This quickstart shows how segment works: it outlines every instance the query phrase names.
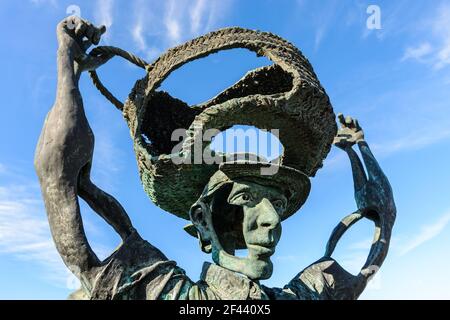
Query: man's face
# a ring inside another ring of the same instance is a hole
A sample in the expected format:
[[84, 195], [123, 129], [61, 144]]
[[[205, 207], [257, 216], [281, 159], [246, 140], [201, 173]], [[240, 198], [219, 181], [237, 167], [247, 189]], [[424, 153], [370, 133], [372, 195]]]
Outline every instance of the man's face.
[[259, 260], [267, 260], [274, 252], [281, 235], [281, 224], [280, 216], [285, 210], [287, 203], [286, 197], [278, 190], [272, 187], [265, 186], [248, 181], [242, 181], [234, 183], [228, 198], [228, 203], [234, 205], [241, 206], [243, 210], [242, 232], [248, 251], [248, 258]]
[[[277, 188], [257, 183], [247, 180], [234, 181], [226, 202], [230, 205], [225, 204], [225, 198], [219, 207], [235, 208], [239, 210], [220, 210], [216, 207], [212, 215], [214, 234], [212, 243], [213, 251], [213, 258], [216, 263], [227, 269], [241, 273], [252, 279], [267, 279], [272, 275], [273, 267], [270, 259], [281, 236], [281, 217], [287, 205], [287, 200], [284, 194]], [[247, 249], [248, 255], [244, 257], [234, 257], [234, 250], [243, 246]]]

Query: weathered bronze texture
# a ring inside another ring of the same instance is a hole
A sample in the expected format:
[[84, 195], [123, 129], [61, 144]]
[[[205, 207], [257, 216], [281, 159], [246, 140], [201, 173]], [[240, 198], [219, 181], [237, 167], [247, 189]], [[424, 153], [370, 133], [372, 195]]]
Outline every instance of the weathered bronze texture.
[[[205, 263], [200, 281], [192, 282], [180, 267], [139, 235], [120, 203], [93, 183], [90, 176], [94, 144], [94, 135], [86, 118], [79, 86], [79, 79], [83, 71], [91, 71], [99, 88], [99, 80], [93, 71], [111, 58], [116, 51], [98, 48], [89, 54], [85, 52], [92, 44], [97, 45], [105, 30], [77, 17], [68, 17], [57, 26], [58, 49], [57, 62], [58, 72], [56, 100], [46, 119], [36, 150], [35, 162], [53, 238], [64, 263], [81, 280], [82, 288], [70, 296], [76, 299], [355, 299], [361, 294], [370, 278], [382, 264], [387, 254], [396, 212], [391, 186], [364, 139], [363, 131], [355, 119], [338, 115], [342, 129], [336, 130], [335, 117], [328, 97], [307, 60], [295, 46], [273, 34], [237, 28], [224, 29], [200, 37], [168, 51], [151, 65], [136, 58], [136, 63], [148, 69], [146, 77], [138, 81], [124, 105], [110, 94], [103, 92], [121, 110], [129, 126], [134, 145], [139, 171], [144, 188], [152, 200], [166, 211], [192, 222], [185, 230], [199, 239], [201, 250], [212, 254], [214, 264]], [[281, 222], [299, 210], [309, 194], [310, 180], [322, 164], [333, 143], [346, 152], [352, 165], [357, 211], [343, 219], [332, 233], [324, 256], [299, 273], [284, 288], [267, 288], [258, 281], [271, 277], [273, 271], [272, 256], [281, 235]], [[191, 106], [156, 89], [171, 72], [185, 63], [218, 51], [233, 48], [246, 48], [271, 59], [275, 65], [251, 71], [237, 83], [209, 101], [197, 106]], [[276, 164], [257, 158], [217, 164], [175, 163], [173, 158], [192, 159], [193, 143], [205, 129], [216, 128], [219, 132], [235, 124], [248, 124], [264, 129], [278, 128], [285, 152]], [[375, 236], [368, 258], [358, 275], [354, 276], [343, 269], [331, 256], [340, 238], [349, 227], [362, 218], [367, 218], [375, 222]], [[100, 260], [91, 248], [85, 234], [80, 213], [79, 196], [122, 237], [123, 244], [105, 260]], [[184, 129], [188, 138], [177, 153], [173, 151], [172, 131], [180, 128]], [[272, 175], [261, 175], [261, 169], [270, 166], [276, 169]], [[248, 257], [237, 257], [234, 252], [239, 249], [248, 249]], [[359, 147], [367, 172], [353, 147], [356, 143]]]

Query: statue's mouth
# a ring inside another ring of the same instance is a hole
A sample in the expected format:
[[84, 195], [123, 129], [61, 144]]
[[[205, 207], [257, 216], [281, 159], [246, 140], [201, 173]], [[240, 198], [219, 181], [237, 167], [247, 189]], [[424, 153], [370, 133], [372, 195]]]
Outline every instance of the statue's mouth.
[[213, 246], [213, 260], [219, 265], [232, 271], [237, 272], [255, 280], [267, 279], [271, 276], [273, 267], [269, 257], [275, 252], [275, 247], [267, 247], [253, 244], [248, 246], [248, 257], [239, 257], [228, 253], [224, 250]]
[[259, 258], [267, 258], [273, 255], [275, 251], [275, 246], [273, 245], [266, 245], [252, 244], [248, 244], [247, 247], [248, 247], [250, 256], [255, 256]]

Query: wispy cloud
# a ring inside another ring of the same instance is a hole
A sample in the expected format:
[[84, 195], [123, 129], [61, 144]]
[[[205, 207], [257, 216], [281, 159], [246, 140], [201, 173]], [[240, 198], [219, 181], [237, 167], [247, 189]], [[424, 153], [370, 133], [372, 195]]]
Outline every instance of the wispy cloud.
[[326, 29], [326, 25], [322, 25], [316, 31], [315, 36], [315, 40], [314, 47], [316, 51], [318, 49], [323, 38], [325, 34]]
[[411, 60], [415, 60], [421, 63], [425, 63], [431, 65], [433, 69], [438, 70], [450, 65], [450, 4], [440, 4], [433, 12], [431, 17], [423, 24], [422, 28], [426, 37], [426, 41], [416, 46], [410, 46], [406, 48], [403, 56], [402, 61]]
[[60, 257], [57, 252], [51, 237], [45, 212], [42, 204], [42, 200], [38, 197], [39, 190], [37, 185], [32, 183], [25, 185], [8, 185], [0, 186], [0, 254], [5, 254], [12, 255], [18, 259], [32, 262], [42, 266], [49, 272], [44, 273], [59, 285], [65, 284], [69, 274]]
[[97, 0], [96, 5], [95, 15], [95, 19], [99, 25], [105, 25], [107, 29], [107, 30], [103, 38], [104, 39], [108, 40], [110, 38], [111, 34], [109, 30], [112, 25], [114, 20], [113, 17], [114, 4], [114, 0]]
[[[53, 285], [70, 289], [75, 289], [79, 286], [79, 282], [70, 272], [64, 264], [56, 248], [51, 235], [46, 213], [38, 183], [23, 176], [19, 180], [15, 173], [13, 183], [0, 185], [0, 255], [4, 257], [9, 256], [43, 269], [35, 273], [48, 280]], [[94, 242], [92, 244], [94, 250], [102, 260], [112, 252], [111, 247]], [[87, 218], [84, 222], [86, 227], [94, 233], [99, 233], [98, 229]], [[10, 171], [9, 167], [0, 163], [0, 174], [4, 179]]]
[[93, 179], [102, 188], [112, 191], [118, 186], [116, 177], [122, 167], [123, 153], [117, 146], [110, 134], [105, 128], [98, 127], [95, 135], [96, 139], [94, 152], [92, 173]]
[[440, 45], [436, 53], [436, 61], [434, 65], [435, 69], [440, 69], [450, 64], [450, 4], [445, 4], [440, 7], [437, 19], [433, 20], [432, 26], [434, 34], [438, 37], [438, 42]]
[[[313, 22], [316, 28], [314, 38], [314, 50], [318, 50], [322, 41], [325, 37], [328, 31], [330, 26], [337, 23], [336, 21], [340, 18], [341, 10], [346, 6], [341, 3], [333, 0], [321, 5], [319, 10], [315, 10], [313, 18]], [[297, 2], [297, 7], [300, 8], [304, 5], [303, 1]]]
[[434, 130], [424, 130], [421, 132], [416, 132], [396, 140], [389, 140], [389, 143], [377, 143], [373, 144], [373, 149], [378, 155], [385, 156], [392, 154], [396, 152], [404, 151], [409, 150], [415, 150], [420, 149], [446, 139], [450, 138], [450, 129], [442, 128], [437, 128]]
[[201, 26], [202, 18], [203, 18], [207, 3], [205, 0], [198, 0], [192, 8], [190, 12], [191, 33], [195, 34], [199, 32]]
[[441, 234], [441, 233], [450, 222], [450, 212], [447, 212], [440, 217], [437, 221], [431, 224], [423, 226], [418, 234], [410, 238], [411, 239], [400, 247], [400, 255], [404, 255], [410, 252], [425, 243], [431, 240]]
[[[399, 152], [418, 150], [432, 145], [446, 139], [450, 139], [450, 129], [444, 128], [436, 128], [434, 129], [418, 131], [396, 139], [386, 137], [390, 141], [371, 143], [369, 140], [369, 144], [376, 157], [381, 157], [381, 158], [390, 156]], [[345, 164], [351, 165], [345, 152], [343, 152], [333, 154], [325, 159], [324, 167], [330, 168], [339, 167]]]
[[30, 0], [31, 3], [35, 5], [51, 5], [53, 7], [57, 7], [58, 3], [57, 4], [57, 0]]
[[155, 13], [156, 10], [160, 10], [160, 6], [149, 7], [147, 2], [142, 1], [137, 1], [134, 3], [133, 16], [133, 22], [130, 31], [132, 40], [134, 44], [138, 51], [145, 54], [144, 59], [150, 61], [158, 56], [161, 51], [153, 45], [150, 46], [147, 41], [148, 35], [155, 35], [159, 33], [155, 30], [160, 30], [164, 28], [160, 24], [161, 19]]
[[425, 42], [416, 47], [410, 47], [406, 48], [405, 52], [401, 60], [402, 61], [409, 60], [407, 59], [412, 59], [421, 61], [425, 61], [423, 59], [433, 51], [433, 49], [429, 42]]
[[181, 36], [181, 25], [180, 27], [181, 22], [180, 15], [181, 11], [179, 9], [179, 3], [177, 4], [175, 0], [168, 0], [167, 3], [167, 8], [164, 17], [164, 23], [167, 33], [167, 35], [171, 45], [175, 45], [179, 43]]
[[136, 17], [136, 22], [132, 28], [131, 34], [134, 41], [136, 45], [140, 51], [144, 51], [147, 49], [147, 45], [143, 34], [143, 19], [142, 15], [138, 15], [137, 19]]
[[[169, 47], [177, 45], [186, 40], [193, 37], [212, 30], [227, 13], [228, 8], [232, 3], [232, 1], [204, 0], [189, 1], [185, 0], [168, 0], [162, 5], [148, 4], [147, 2], [139, 1], [135, 3], [135, 7], [131, 35], [135, 46], [141, 51], [153, 58], [160, 52]], [[149, 46], [150, 42], [154, 45]], [[153, 38], [149, 41], [149, 37]]]

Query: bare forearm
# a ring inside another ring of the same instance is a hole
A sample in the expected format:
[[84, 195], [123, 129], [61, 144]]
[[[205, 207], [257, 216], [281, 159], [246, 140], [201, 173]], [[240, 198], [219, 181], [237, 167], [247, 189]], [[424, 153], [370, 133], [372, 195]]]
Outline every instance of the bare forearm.
[[57, 91], [57, 96], [65, 95], [67, 93], [67, 89], [78, 88], [78, 78], [75, 74], [75, 70], [74, 66], [75, 56], [74, 50], [62, 43], [57, 50], [57, 84], [58, 82]]
[[369, 146], [367, 142], [364, 140], [358, 142], [358, 146], [365, 164], [369, 177], [379, 177], [387, 180], [378, 162], [375, 157], [371, 151]]
[[93, 183], [91, 181], [88, 173], [82, 172], [80, 176], [78, 187], [79, 196], [88, 203], [89, 206], [109, 224], [113, 227], [116, 232], [120, 235], [123, 240], [130, 236], [135, 230], [125, 210], [119, 202], [112, 196], [100, 189]]
[[350, 160], [351, 165], [352, 169], [352, 173], [354, 182], [354, 186], [355, 192], [359, 190], [363, 187], [367, 180], [366, 174], [365, 173], [364, 168], [359, 157], [356, 152], [355, 152], [351, 146], [350, 146], [345, 149], [345, 150]]
[[[63, 43], [60, 46], [57, 52], [57, 89], [54, 109], [63, 109], [67, 115], [78, 115], [84, 117], [84, 111], [82, 97], [79, 88], [79, 83], [80, 73], [75, 71], [75, 60], [76, 52], [67, 45]], [[83, 119], [84, 121], [88, 120]]]

